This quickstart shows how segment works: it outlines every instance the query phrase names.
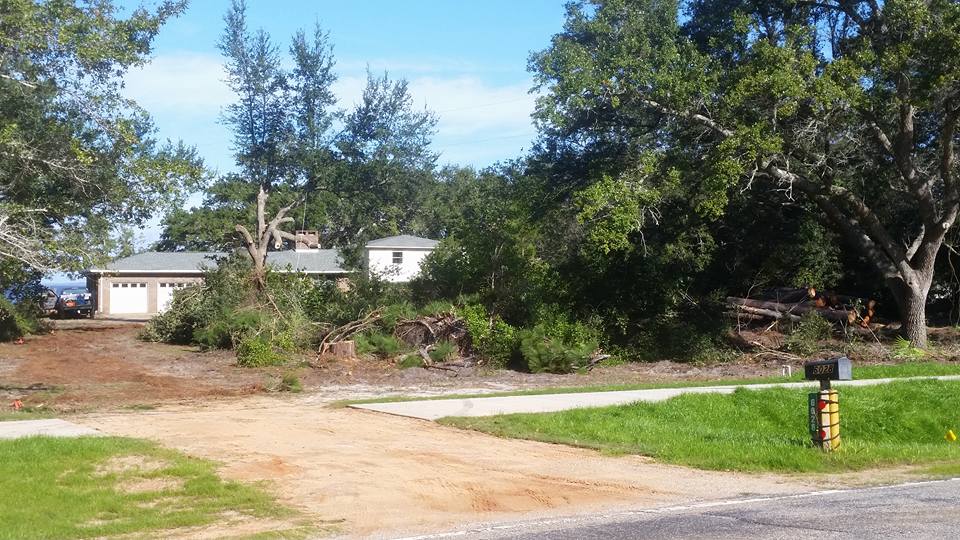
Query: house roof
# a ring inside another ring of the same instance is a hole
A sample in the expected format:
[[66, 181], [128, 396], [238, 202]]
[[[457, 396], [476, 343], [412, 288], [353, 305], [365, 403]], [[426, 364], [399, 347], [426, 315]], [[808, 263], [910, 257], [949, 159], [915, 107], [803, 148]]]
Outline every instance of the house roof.
[[440, 241], [409, 235], [399, 235], [379, 239], [371, 241], [366, 244], [366, 248], [408, 248], [431, 249], [436, 247]]
[[[198, 274], [205, 268], [216, 268], [216, 258], [226, 256], [225, 252], [144, 252], [110, 262], [100, 269], [90, 269], [88, 273], [96, 274], [109, 273], [161, 273], [165, 274], [180, 273]], [[284, 270], [288, 267], [307, 273], [326, 273], [331, 274], [348, 273], [343, 267], [337, 249], [323, 249], [306, 251], [277, 251], [268, 253], [267, 262], [279, 270]]]

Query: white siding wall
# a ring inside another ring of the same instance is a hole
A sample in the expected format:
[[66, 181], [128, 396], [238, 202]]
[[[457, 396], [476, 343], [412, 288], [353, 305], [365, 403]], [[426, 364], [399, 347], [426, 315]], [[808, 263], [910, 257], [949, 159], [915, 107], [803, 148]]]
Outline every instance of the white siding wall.
[[[419, 273], [422, 260], [433, 250], [429, 249], [417, 249], [367, 248], [368, 254], [368, 268], [370, 272], [379, 275], [389, 282], [408, 282]], [[393, 263], [393, 252], [402, 252], [402, 263], [398, 265]]]

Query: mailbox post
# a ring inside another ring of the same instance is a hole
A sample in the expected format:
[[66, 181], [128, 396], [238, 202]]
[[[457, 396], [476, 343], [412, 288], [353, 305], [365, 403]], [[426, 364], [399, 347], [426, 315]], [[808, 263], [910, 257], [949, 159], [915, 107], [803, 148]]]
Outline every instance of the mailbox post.
[[804, 363], [805, 380], [818, 380], [820, 384], [820, 392], [808, 394], [809, 427], [813, 443], [826, 451], [833, 451], [840, 448], [840, 427], [838, 393], [831, 388], [831, 380], [852, 380], [852, 365], [849, 359], [845, 357], [838, 358], [813, 361]]

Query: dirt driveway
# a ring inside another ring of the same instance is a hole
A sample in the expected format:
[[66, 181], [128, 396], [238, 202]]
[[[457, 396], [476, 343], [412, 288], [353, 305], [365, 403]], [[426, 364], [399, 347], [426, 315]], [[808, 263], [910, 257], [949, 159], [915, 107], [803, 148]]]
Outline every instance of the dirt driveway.
[[706, 472], [659, 464], [638, 456], [606, 457], [595, 452], [535, 442], [499, 439], [478, 433], [459, 431], [429, 422], [348, 409], [329, 409], [318, 396], [286, 398], [259, 396], [218, 402], [204, 407], [174, 407], [153, 411], [138, 411], [82, 416], [75, 420], [111, 434], [148, 438], [190, 454], [222, 461], [224, 476], [245, 481], [268, 480], [268, 486], [282, 501], [302, 509], [318, 520], [342, 521], [341, 530], [348, 535], [377, 536], [441, 530], [468, 523], [588, 512], [602, 508], [647, 506], [757, 494], [788, 493], [812, 488], [807, 484], [773, 476]]

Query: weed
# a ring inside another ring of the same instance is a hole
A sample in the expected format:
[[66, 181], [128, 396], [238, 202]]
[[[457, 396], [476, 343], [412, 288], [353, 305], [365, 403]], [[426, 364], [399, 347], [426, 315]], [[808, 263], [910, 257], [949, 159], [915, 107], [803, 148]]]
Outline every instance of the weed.
[[910, 341], [899, 335], [892, 346], [891, 356], [896, 359], [907, 361], [918, 361], [924, 359], [928, 353], [923, 349], [912, 346]]
[[424, 362], [421, 356], [417, 354], [408, 354], [403, 357], [398, 364], [400, 368], [404, 369], [416, 367], [424, 367]]
[[832, 336], [833, 327], [830, 322], [814, 312], [809, 312], [802, 315], [801, 318], [785, 341], [785, 348], [790, 352], [801, 355], [810, 355], [820, 350], [819, 343], [824, 340], [828, 339]]
[[303, 390], [302, 384], [299, 378], [295, 372], [287, 372], [282, 375], [278, 391], [284, 392], [299, 393]]
[[437, 343], [432, 350], [429, 351], [429, 356], [433, 362], [438, 363], [443, 362], [455, 356], [458, 351], [457, 345], [449, 341], [444, 340]]
[[260, 367], [278, 365], [283, 364], [287, 359], [276, 350], [270, 340], [262, 336], [243, 337], [236, 348], [237, 364], [242, 367]]
[[369, 333], [359, 334], [354, 337], [356, 349], [359, 354], [369, 354], [384, 358], [390, 358], [399, 354], [403, 349], [403, 345], [396, 337], [378, 332], [367, 332]]

